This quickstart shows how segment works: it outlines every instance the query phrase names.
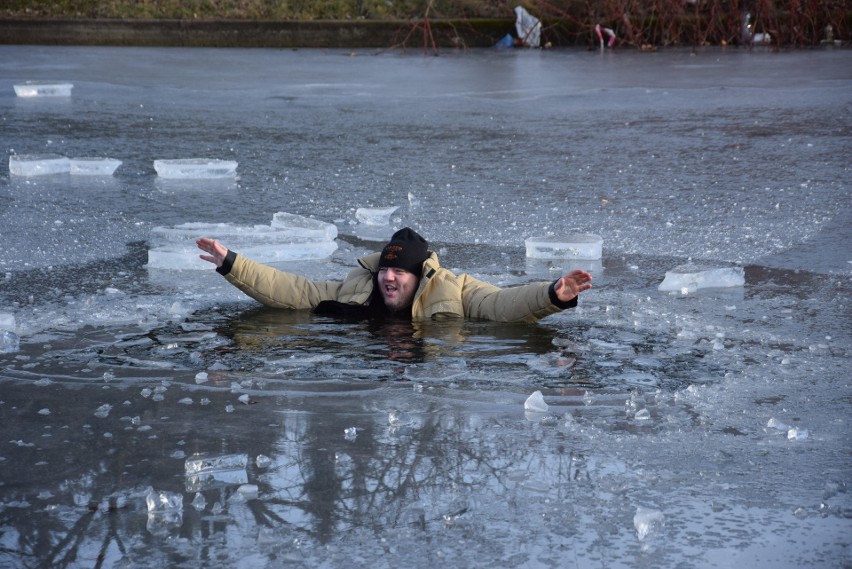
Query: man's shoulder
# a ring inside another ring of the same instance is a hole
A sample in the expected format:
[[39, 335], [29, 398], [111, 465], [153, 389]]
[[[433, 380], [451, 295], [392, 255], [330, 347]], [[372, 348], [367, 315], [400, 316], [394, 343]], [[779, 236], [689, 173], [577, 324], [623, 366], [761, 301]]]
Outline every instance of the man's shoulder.
[[428, 276], [430, 286], [433, 290], [440, 289], [456, 289], [460, 291], [465, 288], [476, 284], [478, 281], [466, 273], [456, 273], [449, 269], [438, 267], [433, 267], [429, 272], [425, 272], [423, 276]]
[[[365, 269], [370, 272], [373, 273], [377, 272], [380, 260], [381, 252], [375, 252], [359, 258], [357, 261], [357, 263], [361, 269]], [[359, 271], [356, 268], [355, 271]]]

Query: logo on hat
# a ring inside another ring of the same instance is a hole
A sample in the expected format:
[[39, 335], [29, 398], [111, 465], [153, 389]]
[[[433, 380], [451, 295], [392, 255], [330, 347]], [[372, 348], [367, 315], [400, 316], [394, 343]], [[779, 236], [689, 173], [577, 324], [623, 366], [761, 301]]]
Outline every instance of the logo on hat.
[[403, 246], [390, 244], [385, 247], [385, 251], [383, 257], [386, 260], [391, 261], [397, 259], [399, 255], [397, 255], [403, 251]]

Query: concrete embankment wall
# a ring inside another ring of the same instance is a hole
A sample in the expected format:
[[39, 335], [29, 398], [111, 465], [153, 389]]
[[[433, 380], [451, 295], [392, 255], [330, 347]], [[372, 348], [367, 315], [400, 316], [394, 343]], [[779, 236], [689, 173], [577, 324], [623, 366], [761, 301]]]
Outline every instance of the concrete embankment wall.
[[223, 21], [146, 20], [18, 20], [0, 20], [0, 44], [31, 45], [152, 46], [219, 47], [324, 48], [387, 48], [399, 46], [417, 49], [434, 45], [438, 47], [488, 47], [514, 29], [514, 20], [442, 20], [429, 22], [427, 27], [424, 21], [303, 21], [262, 22], [237, 20]]

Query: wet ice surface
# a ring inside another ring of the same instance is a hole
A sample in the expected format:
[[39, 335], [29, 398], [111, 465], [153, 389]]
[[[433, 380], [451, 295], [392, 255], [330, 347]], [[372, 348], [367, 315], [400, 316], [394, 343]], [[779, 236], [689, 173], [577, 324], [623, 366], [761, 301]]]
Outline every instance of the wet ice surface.
[[[0, 327], [3, 337], [0, 407], [0, 559], [3, 566], [341, 566], [660, 567], [837, 567], [851, 562], [849, 345], [850, 341], [850, 53], [843, 51], [782, 53], [742, 50], [645, 54], [529, 51], [362, 55], [331, 51], [80, 49], [2, 46], [0, 55], [0, 143], [9, 155], [109, 156], [123, 162], [113, 177], [0, 175]], [[338, 225], [337, 248], [328, 258], [280, 265], [320, 279], [339, 277], [404, 223], [421, 229], [446, 266], [504, 286], [557, 277], [575, 261], [527, 259], [524, 239], [590, 232], [603, 238], [603, 259], [588, 262], [596, 280], [578, 309], [527, 327], [475, 322], [410, 326], [356, 324], [259, 308], [213, 272], [145, 269], [151, 229], [188, 223], [266, 225], [279, 210]], [[163, 180], [151, 166], [158, 157], [202, 155], [239, 162], [236, 180]], [[660, 292], [665, 273], [681, 266], [743, 269], [745, 286]], [[17, 98], [12, 87], [25, 81], [74, 82], [72, 97]], [[247, 458], [244, 465], [199, 478], [185, 469], [194, 455]], [[387, 224], [365, 227], [355, 212], [394, 207]]]

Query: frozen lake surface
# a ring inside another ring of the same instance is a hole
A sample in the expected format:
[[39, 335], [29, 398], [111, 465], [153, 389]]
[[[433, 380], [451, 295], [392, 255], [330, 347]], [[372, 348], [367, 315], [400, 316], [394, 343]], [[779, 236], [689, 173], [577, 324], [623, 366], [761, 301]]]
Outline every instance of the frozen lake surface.
[[[0, 566], [9, 567], [495, 567], [847, 567], [852, 565], [852, 451], [850, 374], [852, 266], [852, 52], [844, 51], [683, 50], [654, 53], [562, 51], [387, 52], [32, 47], [0, 46], [0, 147], [9, 155], [108, 156], [122, 162], [113, 176], [16, 176], [0, 165], [0, 345]], [[397, 227], [412, 225], [428, 239], [446, 267], [504, 286], [557, 277], [570, 263], [526, 258], [524, 239], [586, 232], [603, 237], [603, 259], [585, 262], [596, 280], [577, 308], [533, 325], [466, 323], [386, 327], [259, 308], [212, 271], [146, 269], [152, 228], [192, 224], [267, 225], [277, 211], [336, 224], [338, 247], [329, 258], [280, 265], [315, 278], [341, 278], [359, 256], [376, 249]], [[660, 292], [665, 273], [683, 265], [743, 270], [744, 286]], [[153, 161], [188, 157], [237, 162], [236, 177], [210, 180], [158, 178]], [[16, 97], [13, 86], [30, 81], [75, 85], [69, 97]], [[244, 459], [210, 474], [184, 469], [194, 453]], [[394, 207], [388, 227], [359, 224], [355, 212]], [[524, 401], [540, 390], [547, 412], [524, 412]]]

